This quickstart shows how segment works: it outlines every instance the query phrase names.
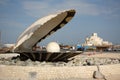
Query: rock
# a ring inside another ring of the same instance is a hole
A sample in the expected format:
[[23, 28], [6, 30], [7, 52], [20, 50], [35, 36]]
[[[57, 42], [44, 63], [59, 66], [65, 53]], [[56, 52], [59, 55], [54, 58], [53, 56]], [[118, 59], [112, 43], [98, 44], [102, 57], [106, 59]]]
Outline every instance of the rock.
[[10, 65], [15, 65], [16, 63], [16, 61], [12, 60], [8, 62], [10, 62]]
[[71, 61], [71, 62], [66, 63], [66, 66], [74, 66], [74, 62]]
[[23, 61], [17, 61], [16, 65], [21, 66], [23, 63]]
[[89, 66], [94, 65], [94, 60], [93, 59], [89, 59], [87, 60], [86, 61], [87, 65]]
[[34, 66], [33, 62], [34, 63], [31, 59], [29, 59], [24, 62], [26, 64], [24, 65], [30, 66]]
[[30, 59], [29, 59], [24, 62], [28, 62], [28, 63], [33, 61]]
[[104, 75], [99, 71], [94, 71], [93, 76], [93, 78], [98, 79], [102, 79], [106, 80]]
[[87, 62], [85, 61], [81, 64], [83, 64], [83, 66], [87, 66]]
[[112, 60], [109, 58], [107, 59], [106, 60], [106, 64], [111, 64]]
[[119, 60], [115, 59], [111, 62], [114, 64], [118, 64], [119, 62]]
[[3, 64], [8, 65], [11, 63], [9, 61], [4, 61], [6, 62]]
[[64, 62], [58, 62], [57, 61], [56, 66], [66, 66], [66, 63]]
[[28, 65], [24, 62], [20, 65], [22, 66], [26, 66]]
[[86, 63], [89, 67], [91, 65], [90, 60], [86, 60]]
[[98, 71], [94, 71], [93, 76], [93, 78], [98, 79], [102, 79], [106, 80], [105, 76], [101, 73], [98, 65], [97, 66]]
[[39, 65], [41, 63], [39, 61], [35, 61], [34, 63], [35, 65]]

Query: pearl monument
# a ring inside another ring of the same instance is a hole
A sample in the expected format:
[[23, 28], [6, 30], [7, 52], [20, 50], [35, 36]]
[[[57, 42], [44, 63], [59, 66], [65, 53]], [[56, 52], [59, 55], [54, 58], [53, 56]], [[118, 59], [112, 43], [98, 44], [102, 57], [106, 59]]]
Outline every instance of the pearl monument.
[[48, 43], [48, 44], [46, 48], [47, 52], [52, 52], [50, 53], [56, 52], [60, 52], [60, 47], [58, 43], [56, 42], [52, 42]]

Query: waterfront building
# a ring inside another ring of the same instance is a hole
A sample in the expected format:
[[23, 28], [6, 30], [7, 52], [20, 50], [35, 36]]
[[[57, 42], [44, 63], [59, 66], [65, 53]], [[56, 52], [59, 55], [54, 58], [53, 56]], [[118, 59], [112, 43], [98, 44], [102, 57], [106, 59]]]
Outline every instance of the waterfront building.
[[87, 47], [95, 46], [97, 50], [104, 50], [110, 47], [111, 45], [112, 47], [112, 43], [107, 41], [105, 41], [96, 34], [98, 33], [93, 33], [89, 38], [88, 36], [85, 40], [85, 43], [82, 44], [82, 46], [89, 46]]

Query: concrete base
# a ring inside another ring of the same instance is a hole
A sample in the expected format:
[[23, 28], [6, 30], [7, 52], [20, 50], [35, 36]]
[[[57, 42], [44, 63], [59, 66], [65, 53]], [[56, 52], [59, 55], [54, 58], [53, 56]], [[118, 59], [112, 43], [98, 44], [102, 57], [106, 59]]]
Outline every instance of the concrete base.
[[42, 52], [38, 52], [24, 53], [20, 53], [20, 58], [21, 60], [25, 60], [30, 59], [34, 61], [42, 61], [55, 62], [62, 61], [67, 62], [69, 58], [73, 57], [82, 53], [83, 52], [74, 52], [76, 51], [72, 52], [73, 51], [69, 52], [55, 52], [57, 53], [44, 52], [40, 51]]

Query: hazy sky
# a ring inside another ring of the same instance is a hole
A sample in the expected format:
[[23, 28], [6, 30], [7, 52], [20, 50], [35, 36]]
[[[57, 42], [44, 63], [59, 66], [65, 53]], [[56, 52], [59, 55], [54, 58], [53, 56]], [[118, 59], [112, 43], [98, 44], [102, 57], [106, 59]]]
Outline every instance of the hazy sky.
[[86, 37], [91, 35], [91, 34], [95, 32], [99, 34], [98, 35], [106, 41], [106, 40], [111, 42], [115, 44], [119, 43], [120, 45], [120, 0], [0, 0], [0, 30], [2, 33], [2, 42], [5, 43], [15, 43], [19, 35], [28, 27], [34, 22], [38, 19], [43, 17], [52, 13], [55, 13], [62, 10], [70, 9], [74, 9], [76, 10], [76, 14], [74, 18], [67, 24], [61, 29], [40, 43], [42, 45], [44, 45], [52, 41], [57, 41], [61, 43], [70, 44], [72, 44], [83, 43]]

